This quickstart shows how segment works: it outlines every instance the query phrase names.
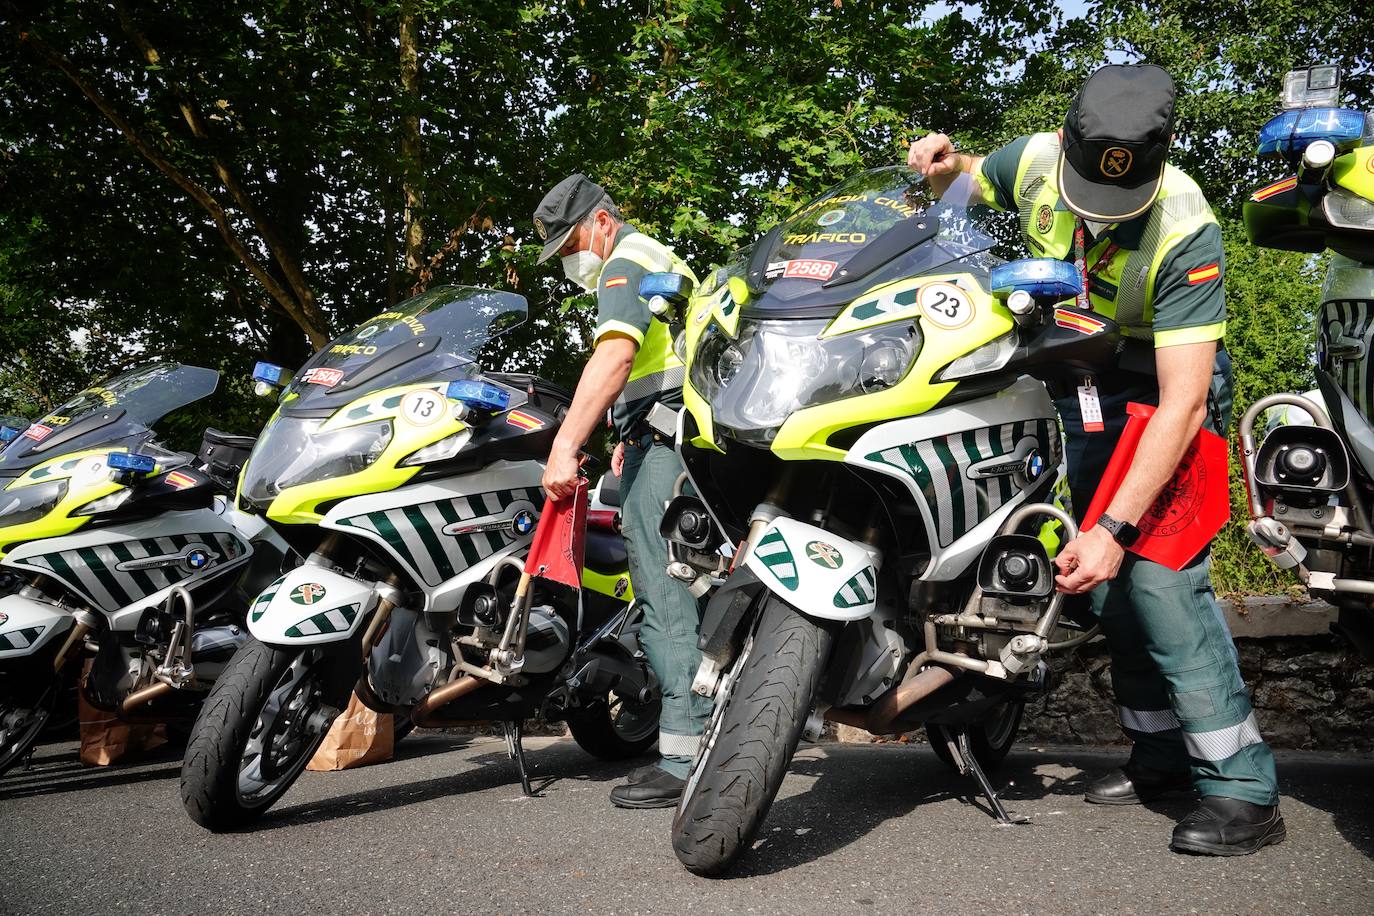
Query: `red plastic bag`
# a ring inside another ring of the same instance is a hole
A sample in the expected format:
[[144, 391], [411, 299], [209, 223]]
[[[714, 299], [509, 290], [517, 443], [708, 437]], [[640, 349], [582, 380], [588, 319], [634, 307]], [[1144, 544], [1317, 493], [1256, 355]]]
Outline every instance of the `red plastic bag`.
[[[1205, 549], [1229, 519], [1228, 450], [1224, 438], [1201, 428], [1186, 450], [1174, 474], [1154, 502], [1137, 523], [1142, 535], [1129, 550], [1144, 558], [1178, 571]], [[1134, 458], [1137, 446], [1156, 408], [1129, 402], [1127, 424], [1083, 520], [1083, 529], [1090, 528], [1105, 511], [1119, 488]]]

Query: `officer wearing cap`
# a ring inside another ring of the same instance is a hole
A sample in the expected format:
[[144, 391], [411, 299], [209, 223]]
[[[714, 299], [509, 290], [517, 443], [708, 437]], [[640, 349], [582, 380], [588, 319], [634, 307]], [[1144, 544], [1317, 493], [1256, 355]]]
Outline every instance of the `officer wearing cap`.
[[669, 556], [658, 526], [682, 469], [669, 434], [648, 425], [655, 404], [680, 410], [685, 369], [666, 323], [655, 320], [638, 293], [641, 278], [648, 272], [673, 271], [695, 279], [690, 268], [669, 249], [625, 222], [607, 192], [586, 177], [576, 173], [556, 185], [539, 204], [532, 220], [544, 245], [539, 262], [560, 254], [567, 278], [597, 296], [598, 313], [592, 352], [549, 456], [543, 480], [545, 492], [560, 499], [574, 491], [579, 451], [609, 408], [619, 440], [612, 461], [612, 470], [620, 477], [623, 525], [635, 598], [644, 613], [640, 639], [662, 690], [658, 764], [631, 772], [628, 782], [611, 790], [611, 801], [622, 808], [672, 807], [679, 799], [710, 710], [710, 701], [691, 692], [691, 683], [700, 661], [698, 604], [683, 584], [665, 574]]
[[1202, 797], [1199, 806], [1174, 829], [1171, 848], [1186, 853], [1241, 855], [1284, 839], [1273, 757], [1258, 731], [1231, 637], [1211, 590], [1207, 550], [1179, 573], [1125, 551], [1139, 534], [1136, 525], [1168, 481], [1201, 424], [1224, 436], [1231, 409], [1231, 365], [1222, 344], [1225, 329], [1224, 262], [1220, 229], [1196, 182], [1166, 162], [1173, 135], [1175, 88], [1169, 74], [1152, 64], [1101, 67], [1082, 86], [1059, 131], [1021, 137], [983, 158], [959, 153], [946, 135], [933, 134], [911, 144], [907, 162], [943, 194], [960, 173], [969, 172], [983, 204], [1017, 212], [1025, 241], [1034, 256], [1073, 260], [1087, 281], [1079, 303], [1116, 320], [1129, 342], [1121, 366], [1081, 385], [1076, 393], [1056, 400], [1066, 435], [1070, 489], [1079, 513], [1088, 505], [1125, 424], [1127, 401], [1158, 405], [1125, 478], [1100, 520], [1064, 548], [1057, 557], [1059, 590], [1073, 595], [1089, 592], [1111, 651], [1113, 684], [1124, 730], [1134, 743], [1128, 763], [1088, 786], [1086, 800], [1101, 804], [1137, 804], [1192, 785]]

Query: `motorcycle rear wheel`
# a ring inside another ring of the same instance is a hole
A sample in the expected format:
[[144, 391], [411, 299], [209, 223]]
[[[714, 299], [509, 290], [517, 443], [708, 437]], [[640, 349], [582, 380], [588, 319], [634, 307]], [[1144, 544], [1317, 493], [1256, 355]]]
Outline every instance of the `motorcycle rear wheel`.
[[[1025, 705], [1023, 701], [1010, 700], [995, 707], [982, 719], [968, 726], [970, 745], [974, 756], [982, 769], [989, 773], [999, 768], [1015, 743]], [[925, 725], [927, 738], [936, 755], [944, 764], [952, 769], [958, 769], [942, 734], [945, 726]]]
[[766, 596], [755, 627], [718, 693], [714, 711], [675, 816], [672, 832], [674, 852], [686, 868], [697, 875], [709, 876], [723, 873], [750, 847], [783, 781], [807, 720], [829, 656], [833, 635], [830, 629], [805, 616], [774, 595]]
[[207, 698], [193, 728], [182, 767], [180, 788], [184, 807], [192, 819], [209, 830], [219, 832], [244, 827], [257, 819], [289, 789], [321, 744], [335, 716], [345, 706], [357, 673], [355, 641], [294, 649], [279, 649], [252, 639], [236, 653]]
[[661, 701], [656, 692], [654, 699], [647, 703], [640, 703], [628, 697], [621, 697], [613, 691], [608, 696], [569, 712], [565, 718], [573, 737], [580, 747], [593, 756], [609, 760], [631, 759], [645, 754], [657, 741]]

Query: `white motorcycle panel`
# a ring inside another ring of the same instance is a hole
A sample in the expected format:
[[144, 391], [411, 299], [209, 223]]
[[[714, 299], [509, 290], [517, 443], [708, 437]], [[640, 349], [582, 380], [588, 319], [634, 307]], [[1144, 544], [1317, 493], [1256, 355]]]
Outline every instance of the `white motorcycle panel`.
[[54, 638], [70, 629], [73, 619], [70, 613], [56, 606], [19, 595], [15, 594], [0, 598], [0, 660], [10, 660], [32, 655]]
[[802, 612], [815, 617], [844, 621], [863, 619], [874, 612], [877, 597], [876, 572], [869, 554], [861, 545], [838, 537], [821, 528], [788, 518], [778, 518], [771, 523], [748, 556], [745, 565], [771, 590]]
[[249, 609], [248, 626], [250, 633], [261, 642], [281, 646], [300, 646], [342, 641], [349, 638], [376, 603], [377, 596], [373, 586], [318, 565], [308, 563], [293, 570], [266, 588]]

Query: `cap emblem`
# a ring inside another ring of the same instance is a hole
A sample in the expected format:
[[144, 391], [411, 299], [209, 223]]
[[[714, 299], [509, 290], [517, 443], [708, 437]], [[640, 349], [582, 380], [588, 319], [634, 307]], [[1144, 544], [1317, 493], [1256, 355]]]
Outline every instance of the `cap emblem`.
[[537, 217], [532, 221], [542, 242], [547, 240], [547, 231], [543, 221]]
[[1128, 150], [1122, 147], [1110, 147], [1104, 151], [1100, 163], [1100, 172], [1109, 179], [1121, 178], [1129, 172], [1133, 161], [1133, 154]]

